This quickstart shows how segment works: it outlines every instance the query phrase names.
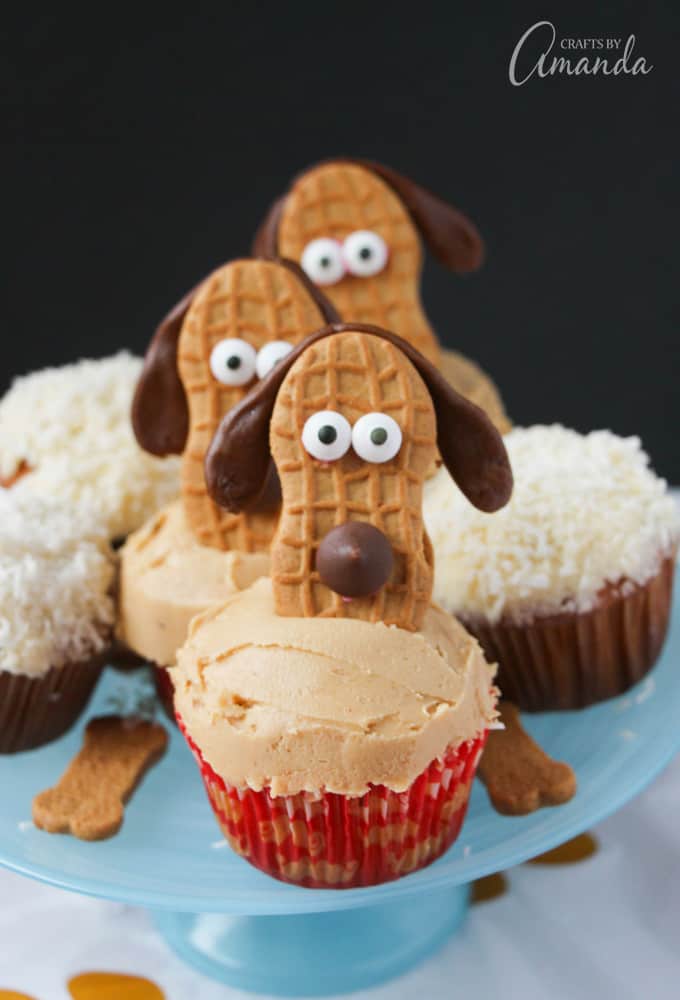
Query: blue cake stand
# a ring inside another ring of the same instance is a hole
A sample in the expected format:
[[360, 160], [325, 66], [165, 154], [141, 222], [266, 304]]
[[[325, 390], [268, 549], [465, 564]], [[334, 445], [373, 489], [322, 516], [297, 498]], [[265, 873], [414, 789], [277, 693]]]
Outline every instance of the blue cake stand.
[[[128, 806], [122, 832], [108, 841], [89, 844], [67, 836], [51, 836], [34, 828], [30, 822], [32, 794], [54, 783], [80, 745], [84, 720], [60, 741], [37, 751], [0, 758], [0, 863], [18, 872], [70, 890], [149, 908], [161, 934], [180, 957], [206, 975], [243, 989], [288, 996], [326, 995], [364, 988], [400, 974], [439, 948], [461, 923], [467, 909], [469, 884], [479, 877], [505, 869], [541, 853], [586, 830], [638, 794], [680, 748], [680, 602], [675, 603], [671, 633], [660, 661], [650, 676], [626, 695], [581, 712], [529, 716], [525, 721], [532, 734], [553, 755], [574, 765], [579, 781], [579, 792], [569, 805], [520, 818], [503, 818], [490, 809], [484, 788], [476, 781], [465, 826], [457, 843], [433, 866], [395, 882], [373, 888], [338, 891], [300, 889], [269, 879], [232, 853], [223, 840], [207, 801], [195, 763], [177, 730], [172, 733], [168, 755], [150, 772]], [[86, 715], [133, 709], [149, 697], [150, 683], [144, 671], [125, 676], [109, 670], [102, 681]]]

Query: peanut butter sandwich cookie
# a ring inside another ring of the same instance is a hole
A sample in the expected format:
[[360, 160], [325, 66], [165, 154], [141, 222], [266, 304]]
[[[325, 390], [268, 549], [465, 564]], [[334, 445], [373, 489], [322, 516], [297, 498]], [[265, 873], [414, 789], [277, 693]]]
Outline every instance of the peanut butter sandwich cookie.
[[312, 281], [324, 290], [345, 321], [375, 324], [391, 329], [436, 364], [459, 392], [483, 408], [503, 433], [510, 427], [498, 390], [488, 376], [475, 364], [454, 351], [441, 350], [420, 302], [420, 278], [422, 266], [421, 236], [437, 260], [449, 270], [461, 274], [480, 268], [485, 248], [476, 227], [462, 212], [393, 169], [371, 161], [341, 159], [324, 162], [304, 171], [293, 181], [288, 191], [275, 202], [254, 238], [253, 253], [269, 257], [279, 254], [299, 262]]

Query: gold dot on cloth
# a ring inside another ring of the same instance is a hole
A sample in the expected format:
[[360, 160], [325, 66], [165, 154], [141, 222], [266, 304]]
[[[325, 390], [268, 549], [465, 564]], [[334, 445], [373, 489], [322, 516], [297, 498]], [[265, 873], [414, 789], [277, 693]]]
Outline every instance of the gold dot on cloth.
[[488, 902], [502, 896], [508, 892], [509, 888], [509, 881], [501, 871], [493, 874], [483, 877], [475, 881], [472, 886], [471, 901], [474, 904]]
[[151, 981], [141, 977], [112, 973], [92, 972], [79, 975], [69, 980], [68, 989], [73, 1000], [138, 1000], [165, 1000], [165, 994]]
[[584, 833], [551, 850], [532, 859], [527, 863], [545, 865], [567, 865], [581, 862], [594, 855], [599, 849], [598, 841], [592, 834]]

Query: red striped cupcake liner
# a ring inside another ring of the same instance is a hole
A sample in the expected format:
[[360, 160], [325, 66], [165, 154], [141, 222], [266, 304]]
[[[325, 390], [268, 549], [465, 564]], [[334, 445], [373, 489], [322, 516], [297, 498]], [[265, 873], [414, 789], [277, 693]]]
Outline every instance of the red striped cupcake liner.
[[333, 793], [317, 794], [302, 792], [294, 795], [273, 797], [266, 788], [258, 792], [228, 785], [203, 758], [178, 716], [178, 723], [198, 763], [207, 793], [225, 838], [236, 853], [267, 874], [285, 882], [312, 888], [344, 888], [365, 887], [394, 880], [432, 863], [447, 850], [456, 839], [465, 819], [472, 781], [486, 741], [487, 731], [455, 747], [449, 747], [441, 759], [435, 759], [404, 793], [393, 792], [384, 785], [372, 786], [363, 796], [351, 797]]

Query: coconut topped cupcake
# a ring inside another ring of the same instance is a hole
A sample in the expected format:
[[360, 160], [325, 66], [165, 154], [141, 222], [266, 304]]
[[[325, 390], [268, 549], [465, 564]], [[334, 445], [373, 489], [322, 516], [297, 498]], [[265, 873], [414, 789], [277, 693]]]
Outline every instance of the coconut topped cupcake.
[[70, 661], [79, 660], [104, 648], [114, 617], [111, 589], [114, 577], [114, 564], [106, 539], [88, 524], [82, 510], [73, 512], [63, 506], [33, 497], [16, 498], [12, 495], [0, 494], [0, 670], [36, 676]]
[[568, 611], [585, 612], [593, 609], [605, 584], [625, 580], [628, 588], [646, 583], [658, 571], [660, 562], [676, 551], [680, 529], [680, 518], [664, 481], [653, 474], [638, 437], [622, 438], [606, 430], [583, 435], [558, 425], [513, 429], [505, 438], [516, 482], [511, 502], [492, 518], [471, 507], [443, 469], [425, 488], [424, 516], [437, 556], [434, 597], [446, 610], [495, 622], [503, 619], [520, 622], [534, 616]]
[[85, 360], [58, 368], [50, 368], [17, 378], [0, 403], [0, 479], [18, 493], [55, 498], [68, 504], [95, 503], [110, 538], [125, 536], [138, 527], [162, 505], [177, 495], [179, 488], [179, 469], [177, 459], [159, 459], [145, 453], [136, 443], [130, 423], [130, 411], [133, 393], [141, 371], [141, 360], [123, 352], [112, 357], [99, 360]]
[[447, 747], [473, 739], [496, 719], [493, 668], [486, 663], [477, 641], [440, 609], [430, 608], [419, 633], [359, 620], [283, 617], [275, 614], [271, 580], [265, 578], [194, 621], [173, 673], [176, 708], [192, 740], [200, 747], [204, 760], [231, 785], [259, 790], [267, 785], [272, 796], [329, 792], [360, 796], [373, 784], [383, 784], [398, 792], [404, 791], [434, 758], [442, 757]]
[[96, 682], [101, 665], [98, 658], [109, 645], [114, 617], [114, 606], [111, 594], [114, 578], [114, 563], [108, 542], [93, 526], [83, 508], [76, 510], [35, 497], [16, 497], [13, 491], [0, 494], [0, 751], [20, 749], [46, 741], [62, 732], [78, 713]]
[[513, 429], [505, 438], [516, 480], [512, 501], [493, 520], [473, 509], [442, 471], [425, 488], [424, 516], [437, 554], [434, 598], [475, 633], [488, 656], [499, 662], [499, 686], [507, 697], [528, 710], [578, 708], [625, 691], [652, 667], [661, 651], [669, 621], [675, 555], [680, 534], [679, 517], [663, 481], [654, 475], [638, 438], [621, 438], [606, 430], [584, 435], [557, 425]]

